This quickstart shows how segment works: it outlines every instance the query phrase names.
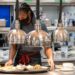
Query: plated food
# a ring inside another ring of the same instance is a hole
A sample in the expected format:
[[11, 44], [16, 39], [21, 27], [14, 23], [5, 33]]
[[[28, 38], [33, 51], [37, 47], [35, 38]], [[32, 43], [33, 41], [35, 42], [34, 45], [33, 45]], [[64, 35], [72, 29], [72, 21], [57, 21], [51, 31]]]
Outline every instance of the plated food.
[[10, 66], [8, 66], [0, 67], [0, 71], [15, 71], [17, 69], [12, 65]]
[[29, 65], [25, 68], [27, 68], [27, 70], [32, 71], [36, 71], [47, 70], [49, 68], [44, 66], [42, 66], [37, 64], [33, 66]]
[[15, 66], [17, 70], [21, 71], [26, 70], [26, 65], [20, 65], [22, 64]]
[[11, 65], [12, 66], [8, 66], [0, 67], [0, 71], [11, 72], [17, 72], [21, 71], [19, 72], [26, 71], [45, 71], [49, 68], [44, 66], [38, 65], [38, 64], [33, 66], [31, 65], [26, 65], [28, 66], [24, 65], [18, 64], [20, 65], [15, 66]]
[[12, 65], [8, 66], [0, 67], [0, 71], [21, 71], [25, 70], [25, 66], [23, 65], [19, 65], [15, 66]]

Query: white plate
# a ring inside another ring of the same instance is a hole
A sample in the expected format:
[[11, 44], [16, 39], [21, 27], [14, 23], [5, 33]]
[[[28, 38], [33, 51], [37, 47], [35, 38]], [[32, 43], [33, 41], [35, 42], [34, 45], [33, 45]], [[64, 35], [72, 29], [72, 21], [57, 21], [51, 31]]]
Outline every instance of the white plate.
[[63, 69], [63, 68], [59, 70], [67, 72], [68, 70], [68, 72], [73, 71], [75, 70], [73, 69]]

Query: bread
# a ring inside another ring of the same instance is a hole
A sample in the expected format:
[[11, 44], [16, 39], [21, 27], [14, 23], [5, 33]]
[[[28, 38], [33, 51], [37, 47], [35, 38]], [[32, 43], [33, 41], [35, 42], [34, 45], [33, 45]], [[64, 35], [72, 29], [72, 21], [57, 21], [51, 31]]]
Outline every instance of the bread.
[[41, 68], [41, 66], [37, 64], [37, 66], [36, 64], [33, 68], [36, 70], [42, 69]]

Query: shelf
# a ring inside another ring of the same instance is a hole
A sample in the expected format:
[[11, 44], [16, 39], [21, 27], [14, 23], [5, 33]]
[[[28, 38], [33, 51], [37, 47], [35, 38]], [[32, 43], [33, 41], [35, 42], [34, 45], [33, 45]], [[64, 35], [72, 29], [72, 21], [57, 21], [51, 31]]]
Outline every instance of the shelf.
[[10, 28], [8, 27], [0, 27], [0, 34], [5, 34], [9, 32], [10, 30]]
[[51, 31], [56, 29], [58, 27], [50, 26], [52, 27], [47, 27], [48, 30]]
[[65, 28], [69, 31], [75, 31], [75, 27], [67, 27]]
[[[75, 33], [75, 27], [65, 27], [65, 29], [67, 29], [69, 31], [74, 31]], [[51, 31], [56, 29], [58, 27], [51, 26], [53, 27], [47, 27], [48, 30]]]
[[[41, 2], [40, 5], [46, 5], [55, 6], [59, 6], [59, 3], [57, 2], [48, 2], [44, 1], [46, 2]], [[0, 5], [14, 5], [15, 4], [15, 0], [11, 1], [12, 0], [8, 1], [3, 1], [1, 0], [0, 3]], [[75, 2], [67, 2], [69, 3], [65, 2], [67, 3], [63, 3], [63, 6], [75, 6]], [[27, 3], [33, 6], [37, 5], [36, 4], [36, 2], [34, 1], [31, 3]], [[22, 3], [26, 1], [23, 1], [19, 0], [21, 1], [18, 3]]]
[[[64, 61], [75, 61], [75, 57], [72, 57], [68, 58], [54, 58], [54, 61], [59, 61], [57, 62]], [[47, 62], [48, 59], [47, 58], [43, 59], [42, 57], [42, 62]]]
[[[59, 3], [53, 2], [41, 2], [40, 5], [44, 5], [53, 6], [59, 6]], [[75, 6], [75, 2], [70, 2], [72, 3], [63, 3], [63, 6]], [[36, 5], [36, 3], [30, 3], [30, 5]]]

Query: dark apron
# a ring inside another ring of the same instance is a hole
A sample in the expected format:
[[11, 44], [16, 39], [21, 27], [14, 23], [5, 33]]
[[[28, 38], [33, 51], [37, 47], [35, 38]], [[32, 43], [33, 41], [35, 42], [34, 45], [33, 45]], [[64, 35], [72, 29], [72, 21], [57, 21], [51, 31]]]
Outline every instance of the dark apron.
[[[14, 65], [21, 64], [26, 64], [24, 65], [32, 64], [30, 65], [40, 64], [41, 66], [41, 57], [40, 53], [41, 47], [33, 48], [35, 47], [25, 47], [25, 45], [19, 44], [21, 45], [17, 45], [17, 53], [15, 57]], [[22, 24], [21, 29], [25, 31], [27, 33], [33, 30], [34, 30], [34, 26], [32, 25], [26, 25], [26, 26]]]
[[[40, 54], [41, 47], [38, 47], [38, 48], [25, 47], [24, 45], [17, 45], [17, 48], [18, 48], [17, 53], [15, 58], [15, 62], [14, 65], [17, 65], [17, 64], [25, 64], [25, 65], [31, 64], [31, 65], [40, 64], [41, 65], [41, 55]], [[26, 49], [28, 49], [26, 50]], [[27, 51], [27, 50], [29, 50]]]

